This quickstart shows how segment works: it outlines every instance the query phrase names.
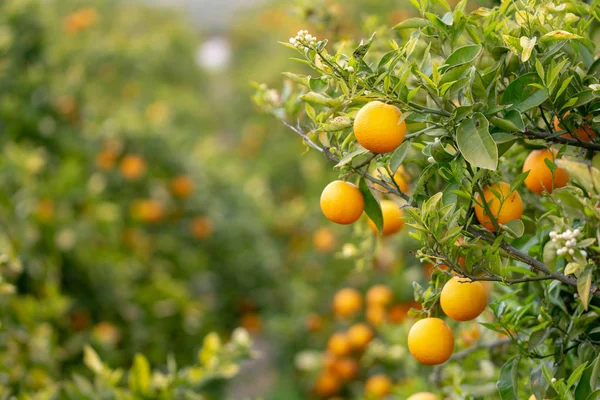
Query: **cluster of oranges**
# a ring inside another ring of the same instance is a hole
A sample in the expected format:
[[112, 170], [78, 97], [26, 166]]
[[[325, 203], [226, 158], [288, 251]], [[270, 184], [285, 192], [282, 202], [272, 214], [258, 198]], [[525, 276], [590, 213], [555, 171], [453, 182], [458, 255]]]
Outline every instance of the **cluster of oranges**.
[[[107, 141], [96, 157], [95, 162], [97, 168], [107, 172], [118, 166], [119, 173], [126, 181], [135, 181], [144, 177], [148, 168], [146, 160], [138, 154], [128, 153], [121, 156], [121, 144], [117, 141]], [[165, 219], [167, 213], [164, 204], [156, 199], [147, 198], [134, 200], [130, 206], [130, 213], [133, 218], [140, 221], [152, 224], [158, 223]], [[167, 184], [168, 190], [175, 199], [184, 200], [189, 198], [193, 195], [195, 188], [194, 181], [188, 175], [183, 174], [172, 177]], [[206, 216], [197, 216], [189, 222], [189, 232], [194, 238], [203, 239], [210, 237], [213, 231], [213, 225], [211, 219]]]
[[65, 17], [64, 22], [64, 30], [70, 34], [74, 34], [89, 28], [95, 24], [97, 19], [97, 11], [93, 8], [83, 8]]
[[[335, 294], [333, 301], [333, 310], [335, 318], [346, 323], [354, 319], [363, 309], [366, 302], [365, 315], [368, 323], [356, 321], [344, 331], [339, 331], [331, 335], [327, 343], [327, 352], [324, 358], [322, 371], [316, 380], [314, 390], [319, 397], [334, 400], [342, 399], [339, 395], [344, 385], [357, 379], [360, 374], [360, 361], [362, 356], [369, 344], [375, 337], [377, 327], [386, 321], [393, 323], [400, 323], [406, 318], [411, 304], [394, 304], [394, 294], [390, 287], [383, 285], [373, 285], [366, 293], [364, 298], [358, 290], [351, 288], [343, 288]], [[367, 399], [380, 399], [391, 393], [393, 386], [392, 380], [384, 374], [379, 373], [366, 378], [364, 385], [364, 394]], [[313, 314], [307, 321], [307, 326], [311, 329], [319, 328], [323, 325], [321, 318]], [[417, 393], [410, 398], [414, 400], [421, 400], [438, 399], [432, 393]]]

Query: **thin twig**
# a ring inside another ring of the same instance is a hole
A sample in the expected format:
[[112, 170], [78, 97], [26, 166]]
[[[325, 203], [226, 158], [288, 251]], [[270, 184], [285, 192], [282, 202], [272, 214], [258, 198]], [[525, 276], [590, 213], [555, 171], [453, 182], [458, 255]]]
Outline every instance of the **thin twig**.
[[537, 139], [543, 139], [547, 141], [556, 143], [567, 144], [572, 146], [579, 147], [594, 151], [600, 151], [600, 143], [589, 142], [585, 142], [577, 139], [567, 138], [558, 135], [563, 134], [569, 132], [563, 131], [552, 134], [545, 132], [539, 132], [530, 130], [526, 130], [523, 134], [524, 137], [532, 138]]

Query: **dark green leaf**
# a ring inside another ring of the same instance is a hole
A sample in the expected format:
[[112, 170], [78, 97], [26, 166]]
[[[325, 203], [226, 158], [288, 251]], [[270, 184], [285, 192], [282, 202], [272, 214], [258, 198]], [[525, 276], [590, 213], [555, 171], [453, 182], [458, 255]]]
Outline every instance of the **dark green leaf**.
[[459, 126], [457, 132], [457, 144], [462, 155], [468, 162], [477, 167], [492, 170], [496, 170], [498, 161], [498, 150], [496, 144], [489, 132], [489, 124], [486, 118], [480, 113], [475, 113], [472, 119], [464, 120]]
[[402, 163], [406, 156], [410, 148], [410, 141], [405, 141], [395, 150], [390, 159], [389, 163], [391, 171], [395, 173]]
[[510, 359], [505, 363], [501, 369], [500, 376], [498, 382], [496, 383], [500, 396], [502, 400], [518, 400], [517, 389], [517, 379], [518, 367], [520, 360], [520, 356], [517, 356]]
[[530, 87], [529, 85], [533, 83], [542, 84], [541, 80], [537, 74], [532, 72], [521, 76], [509, 84], [502, 96], [502, 103], [506, 105], [511, 105], [509, 109], [524, 112], [543, 103], [548, 97], [545, 91]]
[[373, 221], [379, 232], [383, 232], [383, 218], [381, 208], [378, 202], [373, 195], [364, 178], [361, 177], [359, 184], [359, 189], [363, 195], [365, 202], [365, 212], [369, 218]]

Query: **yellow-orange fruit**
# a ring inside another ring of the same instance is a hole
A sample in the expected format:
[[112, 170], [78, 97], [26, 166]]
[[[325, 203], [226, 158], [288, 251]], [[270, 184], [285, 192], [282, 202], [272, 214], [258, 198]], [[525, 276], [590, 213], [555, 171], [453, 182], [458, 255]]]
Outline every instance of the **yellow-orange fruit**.
[[356, 289], [350, 288], [344, 288], [336, 293], [333, 300], [333, 309], [335, 314], [339, 317], [347, 317], [351, 316], [361, 310], [363, 301], [360, 293]]
[[121, 336], [119, 328], [113, 324], [109, 322], [99, 322], [93, 329], [93, 333], [96, 339], [101, 342], [106, 344], [113, 345], [117, 344], [120, 340]]
[[385, 323], [387, 317], [385, 308], [381, 306], [368, 306], [366, 313], [366, 318], [368, 322], [372, 325], [377, 327]]
[[392, 386], [392, 382], [387, 376], [379, 374], [371, 377], [366, 381], [365, 386], [365, 396], [373, 398], [381, 398], [387, 395], [391, 392]]
[[475, 322], [471, 327], [465, 327], [460, 330], [459, 335], [460, 340], [465, 347], [471, 347], [475, 342], [479, 340], [480, 336], [480, 331], [478, 326]]
[[372, 339], [373, 339], [374, 335], [373, 330], [369, 326], [365, 324], [360, 323], [354, 325], [349, 328], [347, 335], [351, 345], [354, 350], [359, 351], [363, 351]]
[[337, 377], [343, 382], [347, 382], [353, 380], [357, 375], [359, 370], [359, 366], [358, 362], [354, 359], [349, 357], [342, 357], [334, 360], [331, 369], [333, 374]]
[[525, 160], [523, 167], [523, 172], [530, 171], [524, 182], [525, 186], [534, 193], [541, 194], [545, 189], [548, 193], [552, 193], [553, 189], [564, 187], [568, 183], [569, 175], [564, 169], [557, 167], [553, 176], [552, 172], [543, 160], [547, 159], [553, 163], [556, 157], [557, 151], [548, 149], [533, 150]]
[[336, 394], [340, 391], [341, 383], [337, 377], [330, 373], [322, 373], [317, 379], [315, 385], [315, 392], [318, 396], [323, 398], [331, 396]]
[[317, 332], [322, 329], [323, 325], [323, 318], [319, 315], [314, 313], [310, 313], [306, 318], [305, 323], [306, 329], [310, 332]]
[[408, 346], [410, 352], [416, 360], [425, 365], [436, 365], [444, 363], [451, 357], [454, 347], [454, 336], [451, 330], [445, 322], [438, 318], [426, 318], [416, 322], [411, 328], [408, 335]]
[[131, 204], [131, 215], [135, 218], [145, 222], [156, 223], [160, 221], [164, 216], [164, 210], [161, 204], [154, 200], [149, 199], [137, 200]]
[[188, 176], [184, 175], [180, 175], [172, 179], [169, 184], [170, 190], [173, 195], [178, 198], [184, 199], [190, 197], [194, 190], [194, 183], [192, 179]]
[[262, 319], [258, 314], [254, 313], [245, 313], [241, 319], [240, 325], [252, 334], [259, 334], [262, 329]]
[[[523, 213], [523, 203], [521, 197], [517, 191], [510, 193], [510, 184], [503, 182], [498, 182], [500, 183], [491, 185], [491, 188], [500, 195], [500, 199], [490, 190], [490, 186], [486, 186], [483, 190], [484, 198], [492, 214], [499, 224], [505, 224], [510, 221], [520, 219]], [[475, 213], [478, 220], [483, 227], [493, 232], [496, 232], [489, 215], [484, 210], [482, 201], [478, 193], [475, 197], [476, 203], [474, 206]]]
[[335, 248], [336, 240], [335, 235], [331, 229], [323, 227], [315, 231], [313, 235], [313, 244], [316, 250], [322, 253], [330, 253]]
[[398, 324], [405, 320], [411, 308], [411, 304], [397, 304], [390, 308], [388, 312], [388, 319], [390, 323], [394, 324]]
[[138, 179], [140, 177], [145, 173], [146, 169], [146, 163], [142, 157], [135, 155], [131, 154], [124, 157], [120, 164], [120, 170], [123, 177], [130, 180]]
[[[390, 200], [382, 200], [380, 203], [381, 208], [383, 217], [383, 236], [388, 236], [398, 232], [403, 228], [404, 224], [403, 213], [399, 206], [394, 202]], [[372, 231], [378, 234], [380, 233], [373, 221], [369, 218], [369, 225]]]
[[[573, 139], [577, 138], [578, 139], [584, 142], [590, 142], [597, 136], [596, 133], [588, 124], [584, 123], [579, 127], [574, 129], [573, 135], [568, 132], [561, 135], [561, 137]], [[560, 120], [554, 115], [553, 121], [554, 127], [557, 132], [565, 130], [560, 124]], [[565, 117], [569, 115], [570, 111], [569, 111], [563, 116]]]
[[366, 301], [367, 305], [372, 306], [379, 306], [386, 307], [392, 302], [393, 298], [393, 291], [388, 286], [381, 284], [372, 286], [367, 292], [366, 295]]
[[455, 276], [448, 281], [443, 287], [440, 298], [440, 302], [442, 309], [447, 316], [457, 321], [469, 321], [475, 319], [484, 311], [487, 304], [487, 294], [485, 289], [479, 282]]
[[439, 397], [432, 393], [428, 392], [419, 392], [414, 394], [407, 398], [407, 400], [439, 400]]
[[[407, 193], [409, 188], [408, 181], [408, 176], [403, 166], [400, 166], [394, 174], [393, 180], [403, 193]], [[387, 170], [387, 169], [383, 167], [378, 167], [376, 173], [377, 177], [381, 179], [387, 178], [389, 179], [390, 175]], [[377, 184], [373, 184], [377, 189], [385, 193], [387, 192], [387, 189], [381, 185]]]
[[340, 224], [351, 224], [360, 218], [364, 210], [364, 198], [361, 192], [354, 184], [347, 182], [337, 180], [332, 182], [326, 186], [321, 195], [320, 202], [321, 209], [326, 218], [331, 221]]
[[334, 355], [339, 357], [346, 356], [351, 353], [352, 347], [350, 341], [347, 335], [343, 333], [338, 332], [333, 334], [330, 338], [327, 344], [327, 348], [330, 353]]
[[211, 236], [213, 229], [213, 225], [211, 219], [205, 216], [200, 216], [193, 219], [190, 224], [190, 231], [193, 237], [197, 239], [205, 239]]
[[387, 153], [396, 149], [404, 140], [406, 133], [406, 125], [404, 121], [400, 122], [402, 114], [398, 108], [392, 105], [388, 105], [379, 101], [372, 101], [361, 108], [356, 115], [354, 122], [354, 133], [359, 144], [368, 150], [375, 153]]

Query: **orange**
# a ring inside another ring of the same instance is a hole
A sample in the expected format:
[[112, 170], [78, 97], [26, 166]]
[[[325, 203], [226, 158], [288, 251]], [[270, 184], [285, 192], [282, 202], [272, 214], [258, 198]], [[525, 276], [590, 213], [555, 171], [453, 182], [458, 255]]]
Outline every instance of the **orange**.
[[[510, 194], [510, 184], [503, 182], [498, 182], [500, 183], [491, 185], [491, 188], [500, 195], [500, 199], [490, 190], [490, 186], [486, 186], [483, 190], [484, 198], [492, 214], [499, 224], [504, 224], [510, 221], [520, 219], [523, 213], [523, 203], [521, 197], [518, 192], [514, 191]], [[478, 193], [475, 197], [476, 202], [474, 206], [476, 216], [481, 225], [494, 233], [495, 229], [489, 215], [484, 210], [482, 202]]]
[[145, 173], [146, 169], [146, 163], [143, 158], [137, 155], [130, 154], [124, 157], [120, 164], [120, 170], [122, 175], [127, 179], [132, 180], [136, 179], [140, 177]]
[[331, 367], [332, 373], [343, 382], [347, 382], [352, 380], [357, 376], [359, 369], [359, 365], [357, 361], [349, 357], [343, 357], [334, 360]]
[[145, 222], [154, 223], [158, 222], [163, 218], [164, 214], [163, 206], [159, 203], [153, 200], [147, 199], [142, 200], [137, 200], [132, 203], [131, 208], [131, 215], [135, 218], [141, 220]]
[[374, 335], [373, 331], [370, 327], [365, 324], [360, 323], [354, 325], [349, 328], [347, 335], [351, 345], [353, 349], [359, 351], [363, 351], [372, 339], [373, 339]]
[[368, 306], [366, 313], [366, 318], [369, 323], [374, 326], [379, 326], [383, 324], [386, 320], [386, 312], [385, 308], [381, 306], [376, 305], [374, 306]]
[[405, 320], [411, 308], [411, 304], [397, 304], [390, 308], [388, 315], [388, 320], [394, 324], [398, 324]]
[[379, 374], [371, 377], [365, 382], [365, 396], [373, 398], [381, 398], [387, 395], [391, 392], [392, 386], [392, 382], [387, 376]]
[[432, 393], [428, 392], [419, 392], [414, 394], [407, 398], [407, 400], [439, 400], [439, 397]]
[[44, 198], [39, 201], [36, 207], [35, 212], [38, 219], [45, 222], [51, 221], [54, 217], [56, 209], [55, 201], [49, 198]]
[[333, 300], [333, 309], [335, 314], [339, 317], [347, 317], [351, 316], [361, 310], [362, 306], [362, 298], [360, 293], [356, 289], [350, 288], [346, 288], [337, 292]]
[[425, 365], [435, 365], [444, 363], [451, 357], [454, 347], [454, 336], [451, 330], [445, 322], [438, 318], [426, 318], [416, 322], [411, 328], [408, 335], [408, 347], [410, 352], [416, 360]]
[[471, 327], [465, 327], [460, 330], [459, 335], [461, 341], [465, 347], [469, 347], [473, 345], [480, 337], [480, 331], [478, 326], [475, 322]]
[[392, 289], [385, 285], [381, 284], [372, 286], [366, 293], [366, 303], [370, 306], [381, 306], [385, 307], [391, 303], [393, 299], [393, 294]]
[[117, 156], [112, 150], [108, 149], [104, 149], [96, 156], [95, 163], [98, 168], [102, 170], [109, 170], [113, 168], [116, 162]]
[[[572, 135], [568, 132], [561, 135], [561, 137], [575, 139], [573, 138], [577, 138], [584, 142], [590, 142], [596, 137], [596, 133], [594, 131], [589, 125], [584, 123], [581, 127], [575, 128]], [[563, 129], [557, 116], [554, 116], [553, 121], [554, 127], [557, 132], [565, 130], [567, 129]], [[567, 117], [570, 113], [570, 111], [566, 112], [563, 117]]]
[[253, 335], [259, 333], [262, 329], [262, 322], [261, 318], [258, 314], [254, 313], [244, 313], [241, 319], [240, 325]]
[[350, 354], [352, 349], [350, 341], [347, 335], [343, 333], [338, 332], [333, 334], [330, 338], [327, 344], [327, 348], [331, 354], [340, 357]]
[[[407, 193], [409, 188], [408, 183], [407, 176], [408, 176], [403, 166], [400, 166], [394, 174], [393, 180], [403, 193]], [[382, 167], [378, 167], [376, 171], [376, 177], [386, 181], [385, 177], [389, 179], [390, 175], [386, 168]], [[379, 184], [373, 184], [377, 189], [387, 194], [387, 189]]]
[[[399, 206], [394, 202], [390, 200], [382, 200], [380, 204], [383, 216], [383, 236], [388, 236], [398, 232], [403, 228], [404, 224], [403, 213]], [[379, 233], [379, 232], [373, 221], [369, 219], [369, 225], [371, 229], [374, 233]]]
[[172, 179], [169, 184], [170, 190], [173, 195], [178, 198], [184, 199], [190, 197], [194, 190], [194, 183], [192, 179], [188, 176], [184, 175], [180, 175]]
[[442, 309], [447, 316], [456, 321], [469, 321], [475, 319], [484, 311], [487, 304], [487, 294], [485, 288], [479, 282], [455, 276], [446, 283], [441, 291], [440, 302]]
[[121, 336], [119, 328], [113, 324], [109, 322], [99, 322], [93, 329], [93, 333], [97, 340], [105, 344], [113, 345], [117, 344], [120, 340]]
[[402, 114], [400, 110], [395, 106], [386, 104], [379, 101], [372, 101], [361, 108], [356, 115], [354, 122], [354, 133], [357, 140], [361, 146], [374, 153], [387, 153], [396, 149], [404, 140], [406, 133], [406, 125], [404, 121], [400, 122]]
[[317, 332], [321, 330], [323, 326], [323, 318], [319, 315], [314, 313], [310, 313], [306, 318], [305, 323], [306, 329], [310, 332]]
[[332, 252], [334, 248], [336, 243], [336, 239], [335, 235], [331, 229], [323, 227], [314, 232], [313, 237], [313, 244], [317, 251], [323, 253], [327, 253]]
[[78, 32], [88, 28], [95, 24], [97, 17], [97, 13], [95, 9], [91, 8], [84, 8], [67, 16], [64, 20], [64, 28], [66, 32], [70, 34], [74, 34]]
[[146, 108], [146, 116], [151, 122], [155, 124], [159, 124], [163, 122], [168, 118], [170, 110], [168, 106], [162, 102], [158, 101], [151, 104]]
[[364, 197], [358, 188], [352, 183], [337, 180], [327, 185], [321, 194], [320, 203], [321, 209], [326, 218], [333, 222], [340, 224], [351, 224], [360, 218], [364, 210]]
[[564, 169], [557, 167], [554, 176], [544, 161], [546, 159], [554, 163], [558, 151], [549, 149], [542, 149], [532, 151], [525, 160], [523, 167], [523, 172], [530, 171], [524, 182], [525, 186], [534, 193], [541, 194], [545, 189], [548, 193], [552, 193], [553, 189], [564, 187], [569, 179], [569, 175]]
[[320, 397], [329, 397], [338, 393], [340, 389], [341, 384], [337, 377], [330, 373], [327, 372], [320, 375], [317, 379], [315, 385], [315, 393]]
[[190, 224], [190, 231], [193, 236], [198, 239], [206, 239], [212, 235], [213, 229], [213, 225], [211, 219], [204, 216], [200, 216], [193, 219]]

